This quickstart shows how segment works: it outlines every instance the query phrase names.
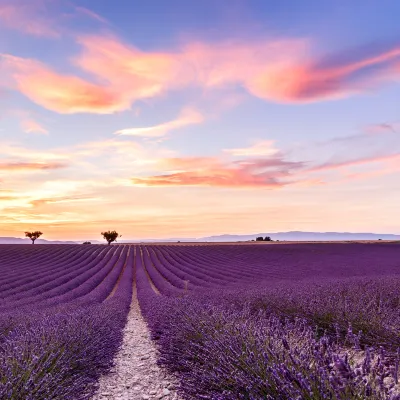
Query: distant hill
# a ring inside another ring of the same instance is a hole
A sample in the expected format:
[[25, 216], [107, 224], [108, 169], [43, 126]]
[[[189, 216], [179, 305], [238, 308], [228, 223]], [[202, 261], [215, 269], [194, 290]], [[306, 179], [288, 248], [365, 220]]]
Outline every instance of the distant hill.
[[[32, 243], [30, 239], [28, 238], [3, 237], [0, 237], [0, 244], [30, 244]], [[38, 239], [35, 241], [35, 245], [38, 244], [79, 244], [84, 242], [82, 241], [55, 241], [43, 239]], [[93, 244], [96, 241], [92, 241]]]
[[334, 232], [313, 232], [291, 231], [289, 232], [282, 232], [272, 233], [270, 232], [258, 233], [247, 235], [235, 235], [229, 234], [205, 237], [196, 240], [199, 241], [218, 242], [239, 241], [246, 241], [254, 239], [259, 236], [265, 237], [266, 236], [270, 236], [272, 240], [289, 241], [333, 241], [356, 240], [400, 240], [400, 235], [390, 234], [364, 233]]
[[[249, 241], [254, 239], [259, 236], [265, 237], [270, 236], [272, 240], [287, 241], [336, 241], [359, 240], [400, 240], [400, 235], [390, 234], [364, 233], [334, 232], [313, 232], [292, 231], [288, 232], [279, 232], [275, 233], [267, 232], [243, 235], [227, 234], [196, 238], [177, 238], [155, 239], [146, 239], [118, 240], [117, 244], [131, 243], [168, 242], [228, 242]], [[27, 238], [4, 237], [0, 237], [0, 244], [30, 244], [31, 240]], [[54, 241], [43, 239], [37, 239], [34, 244], [81, 244], [86, 240], [78, 241]], [[88, 239], [93, 244], [106, 244], [106, 241], [92, 240]]]

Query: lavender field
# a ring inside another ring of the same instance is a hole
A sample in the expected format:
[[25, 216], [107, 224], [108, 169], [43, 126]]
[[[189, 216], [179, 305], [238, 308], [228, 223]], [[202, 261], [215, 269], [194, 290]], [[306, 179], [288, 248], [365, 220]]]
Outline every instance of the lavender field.
[[178, 378], [180, 397], [189, 399], [400, 399], [399, 373], [400, 339], [400, 243], [340, 243], [262, 244], [87, 245], [2, 245], [0, 249], [0, 399], [90, 399], [95, 393], [99, 377], [109, 371], [123, 338], [123, 332], [132, 299], [137, 296], [141, 310], [159, 350], [159, 363]]

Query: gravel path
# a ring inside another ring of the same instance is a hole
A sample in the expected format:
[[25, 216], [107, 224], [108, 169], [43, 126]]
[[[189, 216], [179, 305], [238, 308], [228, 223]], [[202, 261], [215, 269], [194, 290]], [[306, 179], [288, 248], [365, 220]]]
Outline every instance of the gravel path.
[[146, 324], [141, 315], [140, 309], [136, 298], [134, 298], [129, 312], [127, 324], [124, 330], [124, 339], [123, 344], [115, 360], [115, 367], [109, 374], [100, 378], [98, 394], [94, 396], [93, 400], [112, 400], [116, 399], [131, 400], [159, 399], [168, 400], [178, 400], [179, 398], [174, 388], [174, 379], [166, 374], [166, 372], [157, 365], [157, 350], [154, 343], [150, 338], [150, 334]]

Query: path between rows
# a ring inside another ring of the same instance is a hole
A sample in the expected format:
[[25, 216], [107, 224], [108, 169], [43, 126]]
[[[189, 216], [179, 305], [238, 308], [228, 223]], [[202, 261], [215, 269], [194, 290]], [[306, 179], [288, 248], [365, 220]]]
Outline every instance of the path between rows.
[[142, 400], [151, 399], [178, 400], [179, 398], [175, 390], [175, 380], [157, 365], [157, 350], [155, 344], [151, 339], [149, 330], [141, 314], [136, 295], [136, 287], [134, 287], [133, 299], [128, 317], [127, 324], [124, 329], [124, 337], [122, 346], [115, 358], [115, 366], [109, 374], [101, 377], [99, 383], [99, 390], [92, 400]]

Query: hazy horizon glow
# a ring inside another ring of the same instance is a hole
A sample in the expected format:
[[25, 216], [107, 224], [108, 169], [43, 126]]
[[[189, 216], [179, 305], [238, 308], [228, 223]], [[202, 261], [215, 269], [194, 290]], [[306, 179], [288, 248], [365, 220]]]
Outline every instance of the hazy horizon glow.
[[261, 0], [237, 0], [228, 5], [210, 0], [188, 2], [173, 0], [164, 5], [155, 0], [142, 0], [117, 6], [107, 1], [78, 0], [73, 3], [60, 0], [0, 0], [0, 236], [23, 236], [23, 231], [41, 229], [44, 239], [97, 239], [103, 230], [116, 229], [125, 239], [183, 237], [198, 237], [225, 233], [240, 234], [268, 231], [320, 231], [400, 233], [398, 205], [400, 198], [400, 125], [400, 27], [390, 16], [400, 14], [400, 4], [394, 0], [382, 4], [377, 0], [366, 3], [356, 0], [344, 8], [333, 2], [287, 0], [284, 4]]

